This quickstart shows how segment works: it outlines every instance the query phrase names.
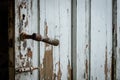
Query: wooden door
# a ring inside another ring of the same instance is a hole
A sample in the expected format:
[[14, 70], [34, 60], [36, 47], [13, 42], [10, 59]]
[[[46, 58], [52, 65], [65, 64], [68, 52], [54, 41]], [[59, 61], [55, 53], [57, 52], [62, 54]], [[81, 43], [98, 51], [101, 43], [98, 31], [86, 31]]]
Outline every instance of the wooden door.
[[[71, 78], [71, 0], [15, 0], [15, 80], [60, 80], [70, 80]], [[54, 46], [46, 43], [40, 42], [35, 41], [30, 39], [26, 39], [22, 40], [20, 35], [23, 33], [31, 35], [34, 33], [36, 33], [40, 34], [45, 37], [49, 37], [53, 39], [57, 39], [59, 40], [59, 44], [58, 46]]]
[[[120, 0], [11, 0], [10, 9], [13, 9], [9, 13], [10, 17], [9, 24], [9, 52], [10, 56], [9, 61], [9, 70], [10, 80], [67, 80], [119, 80], [120, 78], [119, 74], [120, 74], [120, 37]], [[59, 40], [59, 46], [54, 46], [48, 43], [40, 42], [30, 39], [21, 40], [20, 33], [24, 32], [30, 35], [34, 33], [40, 34], [46, 38], [57, 39]]]

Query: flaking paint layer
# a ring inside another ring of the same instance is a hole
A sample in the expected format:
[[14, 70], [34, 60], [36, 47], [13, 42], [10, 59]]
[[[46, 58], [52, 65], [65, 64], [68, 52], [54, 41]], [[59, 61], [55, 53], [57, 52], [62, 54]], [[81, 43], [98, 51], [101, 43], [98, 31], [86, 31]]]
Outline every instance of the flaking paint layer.
[[108, 74], [108, 70], [107, 61], [108, 61], [107, 58], [107, 47], [106, 45], [105, 52], [105, 61], [104, 70], [105, 76], [105, 80], [107, 80], [108, 75], [107, 72]]

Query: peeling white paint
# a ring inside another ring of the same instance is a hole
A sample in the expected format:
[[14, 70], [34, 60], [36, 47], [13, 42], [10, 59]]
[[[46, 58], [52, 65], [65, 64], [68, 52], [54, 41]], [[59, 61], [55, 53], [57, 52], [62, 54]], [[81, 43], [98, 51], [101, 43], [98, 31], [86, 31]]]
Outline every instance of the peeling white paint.
[[[37, 43], [32, 41], [33, 40], [26, 40], [26, 44], [25, 41], [20, 41], [19, 37], [21, 32], [25, 32], [29, 34], [32, 34], [33, 32], [37, 33], [38, 24], [37, 21], [38, 23], [37, 18], [38, 20], [37, 14], [38, 16], [37, 11], [37, 0], [31, 1], [33, 0], [15, 0], [15, 69], [20, 68], [27, 67], [27, 68], [31, 67], [38, 66], [38, 60], [37, 55], [38, 57]], [[26, 72], [15, 74], [15, 80], [38, 80], [38, 70], [34, 70], [34, 72], [33, 70], [31, 75], [31, 72]], [[28, 48], [30, 48], [32, 55], [32, 57], [28, 57]], [[21, 31], [20, 33], [20, 29], [21, 27]], [[24, 20], [23, 18], [24, 16]]]

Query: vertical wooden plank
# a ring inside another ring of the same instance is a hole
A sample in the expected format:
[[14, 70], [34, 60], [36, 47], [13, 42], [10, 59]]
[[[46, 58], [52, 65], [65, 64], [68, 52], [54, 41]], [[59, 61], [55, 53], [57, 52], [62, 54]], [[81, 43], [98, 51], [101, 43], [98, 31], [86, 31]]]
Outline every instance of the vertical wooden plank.
[[112, 8], [112, 1], [110, 0], [92, 0], [91, 3], [91, 79], [94, 80], [110, 80], [111, 78], [111, 64], [112, 48], [112, 23], [111, 25], [112, 21], [112, 10], [111, 12]]
[[[38, 33], [38, 26], [39, 28], [38, 23], [39, 16], [37, 15], [39, 15], [38, 12], [38, 0], [31, 0], [30, 3], [31, 8], [30, 6], [31, 10], [31, 13], [30, 11], [31, 17], [31, 22], [30, 20], [31, 25], [30, 23], [31, 29], [30, 34], [33, 33]], [[33, 74], [32, 72], [33, 75], [32, 80], [36, 80], [34, 79], [39, 80], [39, 74], [38, 76], [39, 72], [39, 68], [37, 67], [39, 67], [38, 61], [39, 59], [38, 54], [41, 54], [39, 53], [38, 52], [38, 46], [39, 42], [35, 41], [32, 40], [31, 43], [32, 46], [31, 46], [33, 53], [32, 60], [32, 64], [34, 68], [38, 68], [38, 69], [37, 70], [33, 70]]]
[[68, 79], [69, 80], [71, 79], [71, 46], [71, 0], [40, 0], [40, 33], [46, 37], [55, 38], [59, 39], [60, 43], [59, 46], [53, 46], [45, 43], [41, 43], [40, 46], [40, 79], [42, 80], [46, 79], [47, 80], [66, 80]]
[[84, 43], [85, 39], [85, 0], [79, 0], [76, 2], [80, 4], [77, 5], [77, 59], [76, 57], [77, 61], [77, 80], [82, 79], [84, 80], [86, 78], [84, 77], [85, 71], [85, 61], [84, 63], [85, 59], [84, 50], [85, 44], [84, 46], [85, 41]]
[[117, 71], [116, 78], [118, 80], [120, 79], [120, 74], [119, 76], [120, 72], [120, 0], [117, 0], [117, 64], [116, 62], [117, 66], [116, 71]]
[[[55, 18], [54, 20], [55, 16], [54, 18], [55, 13], [54, 11], [55, 5], [54, 0], [48, 1], [50, 0], [40, 0], [40, 34], [46, 37], [54, 38], [54, 34], [53, 33], [55, 25], [54, 22]], [[44, 43], [41, 42], [40, 47], [40, 80], [52, 80], [53, 76], [53, 50], [54, 50], [53, 46], [48, 44]]]
[[18, 80], [38, 80], [38, 69], [37, 71], [38, 67], [37, 68], [38, 64], [38, 58], [35, 58], [38, 56], [37, 47], [37, 42], [35, 42], [32, 40], [25, 40], [21, 41], [20, 39], [20, 35], [23, 31], [24, 32], [31, 35], [31, 34], [35, 32], [36, 33], [37, 33], [38, 23], [37, 24], [38, 20], [37, 22], [38, 19], [37, 14], [38, 16], [37, 11], [37, 0], [31, 1], [33, 0], [15, 0], [15, 79]]
[[14, 73], [15, 75], [14, 71], [15, 73], [14, 69], [15, 65], [15, 61], [14, 56], [15, 56], [14, 47], [15, 47], [14, 44], [14, 27], [15, 29], [14, 22], [14, 0], [9, 0], [9, 4], [8, 15], [8, 36], [9, 34], [8, 38], [8, 42], [9, 46], [8, 44], [9, 49], [8, 53], [9, 51], [9, 80], [14, 80], [15, 76]]
[[84, 80], [88, 80], [89, 78], [90, 73], [89, 75], [89, 69], [90, 61], [89, 63], [90, 49], [90, 8], [91, 0], [78, 0], [77, 11], [77, 80], [81, 79]]
[[60, 56], [61, 70], [62, 73], [61, 80], [71, 80], [71, 0], [60, 0], [60, 26], [59, 24], [60, 28]]

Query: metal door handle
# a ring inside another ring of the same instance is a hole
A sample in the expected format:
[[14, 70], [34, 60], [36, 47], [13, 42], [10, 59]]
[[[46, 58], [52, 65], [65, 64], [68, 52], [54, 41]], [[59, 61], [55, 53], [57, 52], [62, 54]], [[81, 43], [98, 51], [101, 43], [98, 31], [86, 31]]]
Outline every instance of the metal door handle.
[[59, 45], [59, 40], [57, 39], [51, 39], [48, 37], [44, 37], [39, 34], [35, 33], [34, 33], [31, 35], [27, 34], [23, 32], [20, 34], [20, 40], [29, 39], [31, 39], [37, 41], [41, 41], [55, 46]]

